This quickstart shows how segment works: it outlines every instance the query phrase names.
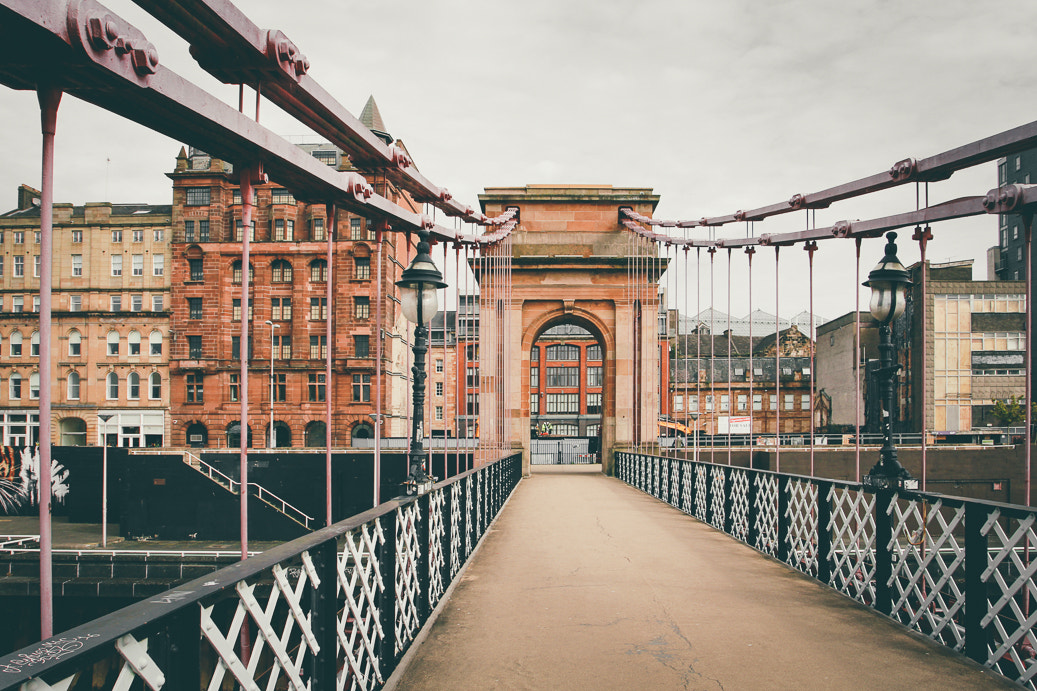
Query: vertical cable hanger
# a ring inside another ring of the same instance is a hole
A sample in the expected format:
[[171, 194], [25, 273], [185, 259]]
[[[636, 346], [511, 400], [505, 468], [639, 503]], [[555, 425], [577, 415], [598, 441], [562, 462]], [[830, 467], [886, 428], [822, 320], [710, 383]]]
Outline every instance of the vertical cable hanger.
[[861, 340], [860, 305], [860, 265], [862, 238], [858, 236], [854, 238], [856, 255], [855, 262], [855, 272], [854, 285], [856, 298], [855, 317], [854, 358], [854, 366], [856, 374], [855, 383], [855, 474], [856, 483], [861, 481], [860, 464], [861, 431], [860, 418], [861, 413], [860, 409], [862, 392], [861, 379], [861, 367], [863, 351]]
[[727, 371], [728, 393], [728, 434], [727, 438], [728, 458], [728, 465], [732, 465], [732, 427], [731, 423], [735, 409], [733, 394], [732, 343], [731, 320], [731, 284], [732, 250], [729, 246], [727, 250], [727, 343]]
[[808, 340], [810, 369], [809, 414], [810, 440], [810, 477], [815, 476], [815, 426], [814, 422], [815, 406], [815, 348], [816, 342], [814, 332], [814, 264], [813, 260], [817, 247], [816, 241], [809, 241], [804, 244], [804, 249], [808, 254], [808, 271], [809, 277], [808, 281], [809, 301], [809, 329]]
[[781, 394], [780, 389], [780, 378], [781, 374], [780, 359], [780, 302], [779, 298], [780, 278], [780, 263], [779, 259], [780, 245], [775, 245], [775, 305], [776, 309], [775, 320], [775, 404], [774, 408], [775, 426], [775, 461], [776, 471], [780, 473], [780, 453], [781, 447], [780, 424]]
[[753, 315], [752, 259], [756, 249], [750, 245], [745, 248], [748, 264], [748, 293], [749, 325], [749, 356], [747, 374], [749, 385], [748, 405], [750, 422], [749, 427], [749, 466], [752, 467], [753, 447], [755, 427], [754, 412], [754, 381], [755, 377], [754, 366]]

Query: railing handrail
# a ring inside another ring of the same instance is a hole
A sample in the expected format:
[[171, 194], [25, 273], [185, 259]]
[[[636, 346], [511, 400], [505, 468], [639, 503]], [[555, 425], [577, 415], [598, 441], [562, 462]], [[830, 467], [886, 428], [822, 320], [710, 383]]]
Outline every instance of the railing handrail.
[[[199, 457], [189, 452], [183, 451], [183, 457], [192, 459], [205, 469], [203, 472], [212, 480], [214, 474], [226, 480], [229, 485], [228, 489], [232, 492], [236, 493], [235, 486], [240, 485], [239, 481], [233, 479]], [[190, 466], [192, 464], [186, 463]]]
[[298, 522], [303, 523], [306, 528], [310, 528], [310, 523], [315, 519], [269, 490], [255, 482], [248, 482], [249, 487], [253, 487], [257, 489], [256, 496], [265, 501], [262, 495], [265, 493], [276, 502], [281, 504], [281, 512], [286, 515], [289, 515], [289, 510], [299, 515], [303, 520]]
[[[109, 556], [113, 557], [126, 556], [144, 556], [145, 558], [165, 556], [176, 557], [182, 557], [199, 556], [221, 558], [240, 558], [241, 550], [148, 550], [126, 549], [122, 550], [104, 549], [85, 549], [55, 548], [50, 551], [55, 555], [94, 556]], [[0, 553], [7, 554], [32, 554], [39, 553], [40, 548], [4, 548], [0, 544]], [[261, 554], [264, 550], [249, 550], [248, 554], [250, 557]]]

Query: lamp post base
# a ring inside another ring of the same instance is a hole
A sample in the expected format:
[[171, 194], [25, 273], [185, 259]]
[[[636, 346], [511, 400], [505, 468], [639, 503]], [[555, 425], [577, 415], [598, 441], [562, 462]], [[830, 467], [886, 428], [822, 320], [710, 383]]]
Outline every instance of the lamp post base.
[[422, 495], [428, 493], [432, 488], [435, 482], [435, 478], [427, 477], [420, 478], [410, 478], [404, 482], [405, 489], [407, 495]]

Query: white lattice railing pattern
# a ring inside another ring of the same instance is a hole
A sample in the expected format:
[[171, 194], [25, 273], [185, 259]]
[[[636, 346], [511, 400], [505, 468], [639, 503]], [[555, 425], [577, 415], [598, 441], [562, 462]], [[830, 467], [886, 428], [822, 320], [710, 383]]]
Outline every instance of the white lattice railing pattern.
[[0, 660], [0, 690], [37, 691], [68, 689], [77, 678], [93, 679], [98, 688], [121, 689], [137, 688], [182, 689], [311, 689], [320, 677], [320, 688], [372, 691], [381, 688], [481, 539], [521, 478], [521, 457], [515, 454], [436, 485], [428, 495], [396, 498], [378, 507], [126, 608]]
[[[724, 532], [952, 649], [957, 650], [1027, 688], [1037, 691], [1037, 513], [1031, 508], [916, 492], [866, 489], [860, 484], [641, 454], [618, 453], [617, 475], [630, 478], [628, 483]], [[649, 476], [663, 461], [669, 480], [669, 493]], [[680, 487], [680, 502], [672, 501], [676, 484]]]

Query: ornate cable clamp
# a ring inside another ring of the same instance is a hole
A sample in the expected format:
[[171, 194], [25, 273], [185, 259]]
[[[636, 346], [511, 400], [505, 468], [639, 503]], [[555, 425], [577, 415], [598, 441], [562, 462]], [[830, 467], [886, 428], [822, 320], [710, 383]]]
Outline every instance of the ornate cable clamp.
[[292, 41], [280, 30], [270, 30], [267, 34], [267, 47], [266, 54], [282, 71], [297, 82], [308, 72], [310, 65], [309, 61]]
[[909, 158], [896, 162], [889, 171], [890, 177], [894, 180], [903, 181], [912, 179], [917, 173], [917, 161], [913, 158]]
[[852, 229], [852, 222], [843, 220], [845, 221], [839, 221], [832, 225], [831, 230], [833, 237], [845, 238], [849, 236]]
[[1010, 184], [990, 190], [985, 196], [982, 202], [982, 206], [988, 213], [997, 214], [1014, 212], [1019, 213], [1023, 208], [1037, 203], [1037, 185]]
[[159, 64], [158, 51], [142, 32], [94, 0], [74, 0], [67, 6], [66, 25], [71, 41], [76, 44], [95, 62], [141, 86], [148, 85]]

